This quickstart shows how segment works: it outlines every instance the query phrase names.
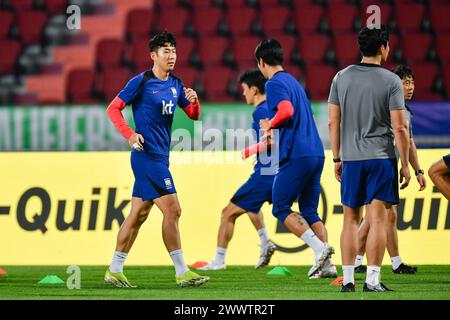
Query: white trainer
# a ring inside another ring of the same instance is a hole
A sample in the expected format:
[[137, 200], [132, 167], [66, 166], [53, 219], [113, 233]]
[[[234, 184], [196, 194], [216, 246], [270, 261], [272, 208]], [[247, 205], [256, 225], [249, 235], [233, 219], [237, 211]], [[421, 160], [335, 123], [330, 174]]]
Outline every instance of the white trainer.
[[314, 264], [311, 268], [308, 273], [308, 277], [310, 277], [322, 269], [327, 259], [331, 257], [332, 254], [334, 254], [334, 248], [328, 244], [325, 244], [324, 248], [322, 252]]
[[220, 264], [216, 264], [214, 261], [202, 267], [196, 268], [198, 270], [225, 270], [226, 268], [226, 267], [225, 263]]
[[276, 246], [273, 242], [269, 240], [261, 251], [261, 253], [258, 261], [256, 265], [255, 264], [255, 269], [262, 268], [268, 265], [272, 256], [276, 250]]

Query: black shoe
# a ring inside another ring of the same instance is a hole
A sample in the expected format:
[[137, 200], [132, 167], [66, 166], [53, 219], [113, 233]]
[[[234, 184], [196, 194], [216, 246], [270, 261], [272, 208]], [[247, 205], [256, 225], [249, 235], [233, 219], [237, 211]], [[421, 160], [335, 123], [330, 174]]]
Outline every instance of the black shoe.
[[359, 266], [354, 268], [354, 272], [357, 273], [366, 273], [367, 269], [367, 267], [363, 265], [361, 265]]
[[363, 292], [385, 292], [394, 291], [391, 289], [387, 288], [384, 284], [380, 282], [378, 285], [374, 286], [368, 285], [370, 284], [365, 283], [363, 288]]
[[401, 263], [398, 268], [394, 270], [394, 269], [391, 271], [395, 274], [415, 274], [417, 271], [417, 267], [410, 266], [403, 263]]
[[354, 284], [350, 282], [350, 283], [345, 284], [347, 285], [342, 285], [340, 292], [355, 292], [355, 286]]

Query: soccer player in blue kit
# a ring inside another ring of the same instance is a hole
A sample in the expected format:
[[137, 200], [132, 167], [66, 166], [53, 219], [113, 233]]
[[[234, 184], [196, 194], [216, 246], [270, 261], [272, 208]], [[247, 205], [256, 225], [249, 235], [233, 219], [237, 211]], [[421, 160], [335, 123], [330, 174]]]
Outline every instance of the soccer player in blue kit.
[[[279, 153], [279, 170], [275, 177], [272, 189], [273, 215], [287, 227], [291, 232], [304, 241], [313, 249], [315, 257], [314, 263], [307, 275], [312, 278], [316, 273], [321, 272], [326, 264], [333, 267], [329, 258], [334, 252], [334, 248], [327, 244], [327, 231], [317, 212], [320, 190], [320, 180], [324, 163], [324, 149], [317, 130], [309, 101], [303, 88], [293, 76], [283, 70], [283, 51], [279, 42], [273, 39], [265, 39], [256, 47], [255, 55], [259, 69], [268, 80], [266, 84], [266, 94], [270, 120], [266, 119], [260, 121], [260, 126], [262, 130], [268, 133], [275, 129], [279, 129], [279, 137], [274, 140]], [[300, 212], [295, 212], [291, 207], [295, 200], [298, 200]]]
[[[199, 268], [201, 270], [219, 270], [226, 269], [225, 258], [228, 245], [233, 235], [236, 219], [243, 214], [247, 212], [250, 219], [257, 231], [260, 238], [260, 245], [261, 247], [260, 256], [255, 268], [260, 268], [266, 266], [270, 261], [276, 247], [269, 239], [264, 223], [263, 214], [260, 210], [265, 201], [271, 202], [272, 196], [272, 186], [276, 165], [272, 163], [269, 154], [262, 153], [257, 156], [257, 161], [254, 167], [254, 171], [246, 183], [243, 184], [235, 193], [228, 204], [222, 211], [221, 221], [219, 229], [216, 255], [213, 261], [207, 265]], [[268, 111], [265, 94], [265, 87], [266, 80], [259, 70], [250, 70], [243, 73], [239, 78], [247, 104], [255, 106], [255, 109], [252, 115], [253, 119], [252, 128], [258, 142], [260, 141], [260, 131], [259, 124], [260, 120], [268, 117]]]
[[[189, 270], [184, 260], [178, 226], [181, 210], [173, 180], [169, 168], [169, 151], [171, 139], [171, 127], [177, 104], [192, 120], [199, 120], [201, 109], [196, 92], [189, 88], [185, 88], [181, 80], [172, 74], [176, 60], [176, 39], [171, 33], [162, 32], [155, 35], [149, 42], [150, 56], [153, 61], [152, 69], [133, 77], [119, 93], [106, 110], [108, 115], [120, 133], [126, 138], [133, 149], [131, 153], [131, 164], [135, 178], [131, 204], [131, 211], [121, 226], [118, 234], [116, 249], [110, 266], [107, 270], [104, 277], [104, 281], [118, 287], [133, 287], [123, 273], [123, 266], [129, 252], [138, 234], [140, 228], [147, 218], [154, 203], [163, 213], [162, 233], [164, 243], [175, 267], [177, 285], [181, 287], [200, 285], [208, 281], [208, 277], [201, 276]], [[123, 117], [121, 112], [128, 104], [132, 105], [133, 114], [136, 127], [136, 132], [129, 127]]]

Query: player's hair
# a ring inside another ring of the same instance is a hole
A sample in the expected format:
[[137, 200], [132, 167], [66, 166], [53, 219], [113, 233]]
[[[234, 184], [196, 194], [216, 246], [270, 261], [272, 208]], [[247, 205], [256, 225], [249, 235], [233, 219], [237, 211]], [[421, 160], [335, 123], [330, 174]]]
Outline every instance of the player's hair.
[[385, 46], [386, 47], [389, 40], [389, 32], [386, 27], [386, 26], [382, 25], [378, 28], [371, 26], [366, 27], [361, 30], [358, 35], [358, 40], [359, 48], [362, 54], [367, 57], [372, 57], [376, 56], [381, 46]]
[[283, 50], [280, 44], [277, 40], [273, 39], [265, 39], [259, 43], [255, 50], [255, 56], [257, 61], [262, 58], [265, 63], [271, 66], [275, 66], [283, 64]]
[[166, 31], [165, 31], [157, 33], [153, 38], [151, 38], [149, 42], [149, 46], [150, 52], [152, 52], [156, 51], [167, 43], [169, 43], [171, 46], [176, 47], [176, 39], [174, 35], [173, 34]]
[[409, 67], [409, 66], [402, 64], [401, 64], [392, 69], [392, 72], [396, 74], [403, 80], [403, 78], [408, 77], [414, 79], [414, 75], [412, 71]]
[[259, 70], [255, 69], [251, 70], [249, 70], [242, 73], [239, 78], [239, 82], [242, 84], [243, 83], [247, 84], [248, 87], [256, 87], [259, 91], [260, 94], [265, 94], [265, 86], [266, 80], [263, 75]]

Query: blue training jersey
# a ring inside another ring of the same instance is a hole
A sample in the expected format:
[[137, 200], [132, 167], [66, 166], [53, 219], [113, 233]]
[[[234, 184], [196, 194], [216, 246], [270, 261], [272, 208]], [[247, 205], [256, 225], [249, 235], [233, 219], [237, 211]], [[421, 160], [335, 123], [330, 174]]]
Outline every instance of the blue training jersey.
[[285, 71], [280, 71], [267, 81], [265, 86], [266, 90], [266, 97], [269, 109], [269, 117], [273, 118], [277, 112], [277, 106], [281, 101], [286, 100], [290, 101], [294, 109], [294, 112], [291, 118], [279, 128], [279, 140], [278, 144], [280, 161], [292, 158], [315, 156], [324, 157], [324, 149], [315, 122], [311, 106], [304, 89], [294, 77]]
[[186, 99], [182, 81], [171, 73], [166, 81], [157, 78], [151, 73], [151, 78], [142, 85], [141, 83], [144, 78], [144, 72], [132, 78], [120, 92], [118, 95], [127, 105], [132, 104], [133, 113], [135, 125], [135, 131], [143, 136], [144, 140], [143, 148], [146, 153], [161, 155], [168, 158], [171, 141], [171, 129], [175, 110], [177, 105], [183, 108], [187, 106], [190, 102]]
[[[259, 144], [261, 135], [260, 124], [260, 120], [269, 118], [269, 112], [267, 102], [263, 101], [258, 105], [256, 107], [252, 114], [253, 121], [252, 124], [252, 128], [256, 136], [256, 140]], [[266, 156], [257, 154], [257, 161], [254, 167], [255, 172], [262, 167], [269, 167], [272, 165], [269, 161], [270, 153], [268, 151]]]

